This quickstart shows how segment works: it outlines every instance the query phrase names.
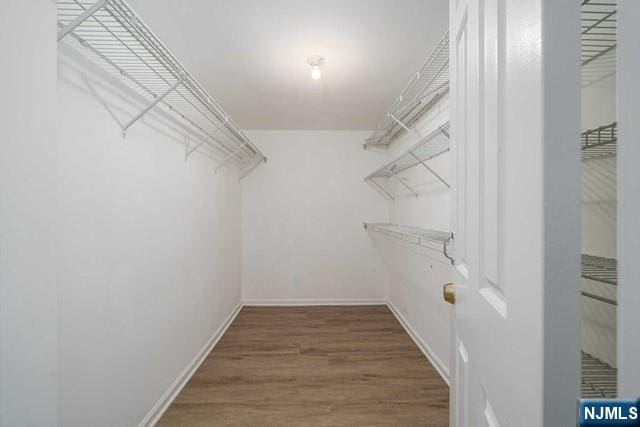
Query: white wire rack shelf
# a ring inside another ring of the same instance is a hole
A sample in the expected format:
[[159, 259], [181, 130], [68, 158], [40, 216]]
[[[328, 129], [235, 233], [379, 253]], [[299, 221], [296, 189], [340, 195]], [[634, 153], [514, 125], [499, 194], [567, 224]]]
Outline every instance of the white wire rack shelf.
[[586, 160], [603, 157], [614, 156], [617, 154], [617, 122], [613, 122], [613, 123], [585, 131], [581, 135], [581, 141], [582, 159]]
[[150, 111], [160, 106], [174, 114], [189, 135], [194, 138], [193, 143], [187, 143], [185, 156], [204, 150], [210, 155], [221, 160], [216, 166], [216, 170], [231, 161], [240, 171], [241, 178], [266, 159], [265, 155], [254, 145], [222, 108], [128, 5], [122, 0], [57, 0], [58, 42], [64, 39], [72, 38], [87, 50], [88, 55], [99, 65], [108, 68], [110, 72], [120, 76], [134, 92], [145, 100], [146, 106], [122, 126], [122, 135], [126, 135], [127, 130]]
[[[581, 275], [583, 278], [613, 286], [617, 286], [617, 259], [608, 258], [585, 254], [582, 254], [582, 262]], [[617, 305], [616, 301], [612, 299], [586, 291], [582, 291], [582, 295], [586, 297], [606, 303], [610, 305]]]
[[387, 223], [363, 223], [364, 229], [373, 231], [405, 241], [431, 249], [434, 249], [432, 244], [441, 245], [443, 255], [453, 263], [453, 259], [449, 245], [453, 240], [453, 233], [429, 229], [412, 226]]
[[581, 354], [581, 398], [613, 398], [617, 397], [617, 369], [583, 351]]
[[412, 78], [391, 106], [383, 119], [378, 126], [365, 141], [364, 148], [388, 148], [395, 139], [404, 131], [420, 134], [411, 126], [427, 111], [449, 90], [449, 34], [447, 31], [420, 69]]
[[449, 183], [428, 164], [430, 160], [450, 150], [449, 133], [449, 121], [422, 139], [397, 158], [383, 166], [366, 177], [365, 180], [373, 185], [393, 201], [395, 197], [391, 190], [383, 185], [382, 182], [392, 180], [397, 182], [414, 196], [418, 196], [418, 192], [398, 176], [401, 173], [418, 165], [422, 167], [429, 173], [436, 177], [440, 182], [448, 188], [450, 187]]
[[586, 65], [616, 48], [617, 42], [617, 0], [583, 0], [581, 6], [581, 43], [582, 51], [581, 58], [582, 66]]
[[583, 254], [582, 257], [582, 277], [585, 278], [613, 285], [617, 285], [617, 260], [612, 258], [607, 258], [593, 255]]

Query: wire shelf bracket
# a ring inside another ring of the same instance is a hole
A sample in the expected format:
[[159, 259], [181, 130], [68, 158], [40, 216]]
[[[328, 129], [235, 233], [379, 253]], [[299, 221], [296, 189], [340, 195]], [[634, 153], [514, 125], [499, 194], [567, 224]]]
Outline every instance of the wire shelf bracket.
[[420, 69], [411, 79], [390, 107], [383, 119], [365, 141], [364, 148], [388, 148], [392, 143], [403, 131], [415, 134], [419, 140], [423, 138], [414, 126], [418, 119], [435, 105], [449, 89], [449, 32], [443, 36]]
[[249, 141], [245, 141], [244, 143], [237, 148], [220, 162], [216, 167], [214, 171], [215, 173], [223, 166], [241, 150], [248, 142]]
[[[581, 276], [586, 279], [614, 286], [617, 286], [617, 260], [615, 259], [585, 254], [582, 254], [581, 261]], [[617, 302], [610, 298], [587, 291], [581, 291], [581, 294], [586, 297], [612, 305], [616, 306]]]
[[181, 127], [189, 137], [198, 142], [194, 144], [185, 143], [185, 161], [194, 153], [198, 152], [213, 158], [224, 159], [215, 167], [216, 172], [222, 166], [233, 163], [242, 178], [267, 158], [251, 141], [206, 90], [128, 5], [124, 0], [57, 0], [57, 16], [58, 26], [57, 41], [61, 42], [71, 38], [90, 52], [93, 60], [122, 78], [123, 82], [137, 95], [145, 99], [143, 109], [127, 122], [122, 128], [123, 138], [129, 128], [152, 110], [161, 107], [176, 115]]
[[614, 0], [583, 0], [581, 4], [581, 64], [583, 67], [596, 59], [601, 57], [615, 49], [617, 45], [617, 2]]
[[613, 156], [617, 156], [617, 122], [612, 122], [610, 124], [587, 130], [581, 134], [581, 142], [582, 160], [588, 160], [598, 158]]
[[125, 138], [126, 136], [126, 132], [128, 129], [130, 127], [152, 109], [178, 87], [183, 82], [184, 78], [180, 77], [172, 86], [163, 93], [155, 98], [151, 103], [122, 127], [122, 137]]
[[453, 263], [453, 258], [449, 246], [453, 241], [453, 233], [430, 229], [428, 229], [412, 226], [387, 223], [363, 223], [364, 228], [384, 235], [394, 237], [430, 249], [435, 250], [432, 245], [425, 244], [428, 243], [442, 245], [442, 254]]
[[386, 164], [366, 177], [365, 181], [372, 183], [394, 202], [395, 198], [392, 192], [375, 180], [378, 179], [384, 179], [388, 180], [392, 179], [398, 182], [412, 194], [417, 197], [419, 193], [397, 175], [420, 164], [431, 175], [448, 188], [450, 188], [450, 184], [439, 174], [431, 167], [426, 163], [430, 160], [444, 153], [449, 151], [449, 123], [447, 122], [425, 137], [394, 160]]

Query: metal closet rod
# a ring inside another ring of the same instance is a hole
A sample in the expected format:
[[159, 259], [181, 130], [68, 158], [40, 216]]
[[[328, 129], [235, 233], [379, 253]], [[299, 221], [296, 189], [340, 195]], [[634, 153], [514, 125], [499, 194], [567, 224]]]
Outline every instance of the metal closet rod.
[[[442, 245], [442, 253], [453, 265], [454, 261], [447, 246], [454, 240], [453, 233], [421, 228], [420, 227], [410, 226], [388, 223], [363, 223], [363, 227], [384, 235], [389, 235], [400, 239], [426, 248], [432, 250], [436, 250], [435, 248], [423, 244], [423, 242], [430, 242]], [[432, 236], [428, 233], [440, 235], [438, 237]], [[417, 232], [403, 231], [401, 230], [414, 230]], [[406, 240], [407, 238], [413, 240]]]
[[[241, 150], [251, 158], [257, 158], [261, 161], [267, 160], [265, 156], [246, 136], [237, 125], [211, 97], [195, 78], [190, 74], [124, 1], [120, 0], [99, 0], [88, 7], [77, 0], [63, 4], [76, 6], [84, 10], [66, 25], [59, 22], [58, 41], [70, 34], [83, 45], [143, 90], [154, 98], [144, 109], [123, 126], [123, 133], [138, 120], [161, 102], [205, 135], [194, 148], [187, 145], [186, 158], [205, 143], [210, 146], [209, 139], [217, 142], [219, 146], [230, 154], [217, 166], [216, 170], [234, 157], [242, 159]], [[213, 133], [208, 132], [166, 100], [172, 93], [177, 95], [215, 127]], [[150, 75], [143, 75], [144, 84], [109, 58], [109, 54], [118, 56], [118, 60], [129, 59], [137, 60], [139, 64], [133, 64], [133, 72], [139, 72], [143, 69], [150, 71]], [[100, 47], [94, 46], [80, 35], [73, 33], [77, 29], [82, 29], [82, 24], [88, 23], [91, 18], [95, 23], [87, 24], [96, 37], [93, 41]], [[224, 143], [212, 135], [219, 131], [227, 137], [236, 148], [230, 148]], [[111, 19], [105, 24], [98, 16], [98, 11], [105, 11]], [[153, 88], [169, 87], [160, 94], [146, 86], [148, 81]], [[181, 92], [181, 88], [187, 91], [191, 99]], [[208, 114], [212, 116], [218, 123], [212, 121]], [[101, 48], [107, 49], [107, 53], [102, 52]], [[152, 64], [158, 64], [158, 70]], [[170, 84], [169, 79], [175, 80]]]

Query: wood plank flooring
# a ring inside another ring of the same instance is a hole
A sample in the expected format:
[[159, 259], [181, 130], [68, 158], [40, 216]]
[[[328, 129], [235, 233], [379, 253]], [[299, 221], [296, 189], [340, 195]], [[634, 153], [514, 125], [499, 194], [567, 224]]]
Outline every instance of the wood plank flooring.
[[161, 426], [448, 426], [448, 388], [386, 306], [315, 306], [311, 307], [245, 307], [160, 421]]

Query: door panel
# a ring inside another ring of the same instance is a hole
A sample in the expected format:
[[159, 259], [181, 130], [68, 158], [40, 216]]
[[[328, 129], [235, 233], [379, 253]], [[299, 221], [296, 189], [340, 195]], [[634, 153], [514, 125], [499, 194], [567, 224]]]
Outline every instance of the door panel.
[[[453, 225], [456, 254], [455, 350], [453, 360], [456, 376], [452, 382], [453, 424], [457, 426], [511, 426], [574, 425], [578, 387], [579, 341], [579, 164], [579, 3], [536, 0], [451, 0], [450, 5], [452, 117], [453, 165], [455, 171]], [[558, 329], [563, 331], [566, 340], [559, 339]], [[552, 25], [546, 16], [554, 16]]]
[[[455, 153], [456, 163], [465, 166], [455, 169], [456, 179], [456, 217], [455, 221], [456, 227], [455, 231], [456, 239], [456, 253], [460, 265], [465, 265], [467, 261], [466, 228], [467, 220], [467, 194], [466, 190], [467, 186], [466, 148], [467, 144], [467, 134], [466, 105], [468, 105], [467, 94], [466, 80], [461, 78], [458, 85], [455, 96], [456, 105], [461, 105], [457, 117], [457, 131], [459, 135], [459, 142], [455, 146]], [[466, 62], [467, 60], [467, 10], [465, 6], [460, 17], [460, 22], [454, 39], [456, 60], [455, 71], [455, 76], [466, 76], [467, 72]]]
[[499, 225], [501, 224], [499, 207], [500, 193], [499, 179], [500, 173], [501, 131], [500, 127], [502, 123], [500, 108], [500, 79], [504, 77], [501, 68], [504, 59], [499, 49], [504, 39], [504, 28], [500, 12], [504, 7], [503, 2], [498, 0], [485, 0], [484, 5], [484, 22], [481, 28], [484, 44], [482, 53], [484, 64], [482, 77], [483, 79], [481, 107], [480, 114], [482, 118], [484, 137], [481, 141], [482, 147], [482, 192], [483, 235], [481, 239], [483, 243], [482, 260], [483, 272], [483, 280], [481, 285], [496, 293], [499, 298], [504, 299], [503, 283], [499, 279]]
[[467, 415], [468, 407], [468, 355], [462, 342], [458, 341], [456, 354], [457, 359], [455, 365], [457, 382], [459, 386], [457, 388], [457, 393], [455, 396], [456, 405], [454, 406], [455, 410], [455, 418], [457, 421], [455, 425], [463, 427], [468, 426], [468, 419]]

